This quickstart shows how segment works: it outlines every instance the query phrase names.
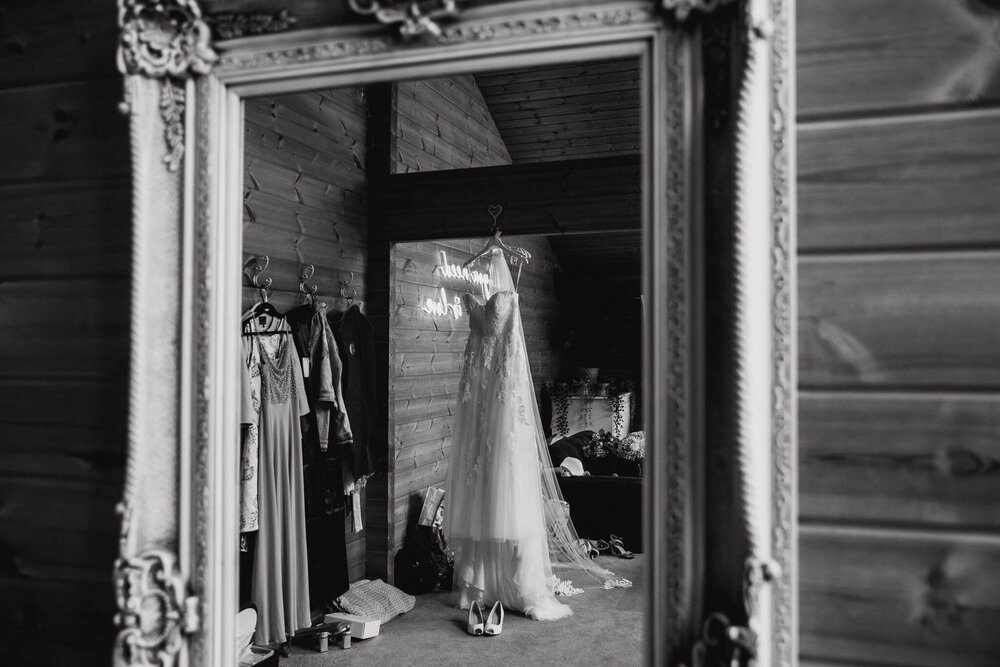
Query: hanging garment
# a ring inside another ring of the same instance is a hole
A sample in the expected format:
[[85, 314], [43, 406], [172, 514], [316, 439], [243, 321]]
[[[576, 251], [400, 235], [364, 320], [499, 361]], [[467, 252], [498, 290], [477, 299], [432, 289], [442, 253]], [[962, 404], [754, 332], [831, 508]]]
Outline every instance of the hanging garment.
[[[310, 370], [305, 380], [311, 411], [301, 420], [306, 536], [308, 551], [310, 607], [318, 612], [327, 609], [333, 600], [349, 589], [349, 571], [345, 533], [345, 494], [341, 460], [350, 456], [350, 433], [340, 389], [341, 362], [325, 314], [308, 305], [296, 308], [286, 313], [304, 369]], [[326, 446], [331, 438], [334, 446]]]
[[[300, 417], [308, 412], [308, 402], [291, 334], [282, 333], [264, 336], [251, 335], [247, 339], [253, 353], [246, 359], [251, 379], [255, 368], [260, 379], [259, 447], [257, 476], [258, 480], [258, 535], [251, 587], [251, 599], [257, 607], [259, 616], [254, 641], [258, 644], [284, 642], [299, 629], [311, 625], [308, 586], [309, 580], [305, 531], [303, 473]], [[256, 319], [249, 319], [245, 325], [249, 334], [260, 332]], [[252, 388], [245, 383], [242, 391], [249, 392]]]
[[330, 323], [343, 364], [342, 382], [346, 409], [353, 437], [352, 449], [352, 479], [360, 481], [374, 473], [375, 465], [382, 458], [372, 441], [373, 411], [376, 399], [373, 328], [368, 318], [363, 315], [357, 305], [352, 305], [346, 312], [330, 314]]
[[309, 360], [304, 367], [309, 369], [306, 382], [311, 408], [317, 423], [320, 450], [327, 451], [330, 442], [339, 445], [348, 445], [353, 441], [348, 413], [346, 411], [342, 385], [343, 365], [335, 337], [322, 310], [318, 310], [308, 304], [291, 310], [286, 316], [293, 330], [297, 350], [301, 358]]
[[456, 552], [454, 583], [461, 607], [500, 600], [508, 607], [540, 620], [552, 620], [571, 615], [571, 609], [555, 599], [554, 591], [561, 582], [553, 575], [553, 560], [564, 561], [579, 571], [605, 578], [612, 574], [598, 567], [583, 555], [552, 469], [537, 408], [518, 307], [518, 298], [502, 255], [494, 254], [490, 265], [491, 283], [498, 290], [484, 302], [467, 293], [464, 300], [471, 328], [465, 351], [455, 420], [454, 445], [449, 464], [444, 528], [451, 548]]
[[244, 337], [242, 341], [242, 351], [244, 362], [241, 366], [242, 386], [241, 399], [241, 422], [245, 427], [242, 432], [240, 492], [240, 530], [242, 534], [258, 530], [258, 480], [257, 473], [259, 454], [259, 429], [261, 380], [260, 375], [260, 359], [257, 345], [253, 337]]

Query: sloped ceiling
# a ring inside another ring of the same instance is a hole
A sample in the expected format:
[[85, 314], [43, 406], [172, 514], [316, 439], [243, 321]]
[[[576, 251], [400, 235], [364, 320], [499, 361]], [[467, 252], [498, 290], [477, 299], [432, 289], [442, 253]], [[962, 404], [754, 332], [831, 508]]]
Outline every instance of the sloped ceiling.
[[637, 58], [502, 71], [477, 75], [476, 80], [514, 163], [553, 161], [635, 154], [640, 151], [640, 73]]
[[[640, 65], [636, 58], [504, 71], [477, 75], [476, 80], [514, 164], [640, 154], [641, 147]], [[567, 277], [581, 277], [599, 271], [605, 279], [617, 283], [623, 295], [636, 296], [640, 290], [641, 232], [637, 230], [609, 233], [551, 236], [549, 241]]]

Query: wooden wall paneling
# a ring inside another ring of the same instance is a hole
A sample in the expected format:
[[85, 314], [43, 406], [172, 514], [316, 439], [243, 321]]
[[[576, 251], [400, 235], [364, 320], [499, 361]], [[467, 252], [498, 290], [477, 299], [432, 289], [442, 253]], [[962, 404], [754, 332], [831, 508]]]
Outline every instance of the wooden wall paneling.
[[[419, 103], [416, 99], [408, 100], [404, 99], [402, 104], [397, 103], [396, 121], [398, 125], [393, 136], [407, 136], [413, 144], [412, 136], [428, 136], [442, 141], [464, 154], [470, 162], [463, 167], [486, 166], [496, 163], [498, 156], [508, 159], [503, 141], [495, 129], [471, 122], [457, 123], [447, 114]], [[470, 132], [464, 127], [472, 127], [476, 131]], [[499, 164], [509, 164], [506, 160]]]
[[364, 187], [355, 181], [346, 181], [341, 183], [329, 182], [334, 179], [312, 177], [306, 172], [284, 167], [274, 162], [262, 162], [254, 160], [247, 165], [246, 171], [250, 178], [247, 189], [273, 195], [290, 203], [322, 211], [329, 211], [361, 221], [366, 213], [366, 205], [363, 193], [348, 188], [352, 184], [356, 187]]
[[358, 248], [366, 248], [367, 240], [364, 228], [360, 226], [363, 216], [353, 214], [346, 211], [327, 211], [311, 208], [256, 190], [247, 190], [244, 195], [244, 223], [259, 223], [319, 239], [329, 238], [334, 241]]
[[115, 5], [103, 2], [71, 0], [50, 0], [44, 3], [5, 3], [0, 12], [0, 87], [6, 88], [59, 82], [87, 78], [98, 72], [108, 76], [114, 74], [115, 50], [118, 33]]
[[29, 475], [38, 477], [88, 479], [96, 483], [117, 484], [123, 477], [125, 428], [127, 405], [127, 383], [124, 379], [100, 380], [72, 380], [56, 378], [51, 380], [0, 379], [0, 442], [4, 443], [4, 454], [0, 459], [0, 475]]
[[982, 2], [957, 3], [946, 0], [827, 1], [801, 0], [797, 7], [799, 265], [800, 299], [800, 549], [801, 653], [804, 665], [985, 665], [997, 662], [996, 614], [997, 564], [1000, 553], [996, 527], [997, 359], [988, 342], [998, 334], [996, 252], [1000, 229], [996, 224], [1000, 86], [1000, 55], [995, 48], [995, 11]]
[[[99, 579], [77, 577], [72, 582], [47, 577], [31, 578], [0, 575], [0, 590], [4, 591], [4, 604], [0, 606], [0, 644], [5, 650], [4, 661], [21, 666], [46, 665], [103, 665], [110, 661], [114, 633], [111, 621], [115, 612], [114, 591], [109, 582], [109, 567], [105, 566], [103, 576]], [[65, 616], [67, 608], [82, 611], [77, 622], [67, 624]], [[60, 632], [52, 632], [52, 628], [63, 626]]]
[[443, 78], [429, 79], [412, 82], [401, 82], [398, 86], [399, 97], [397, 111], [405, 112], [410, 106], [406, 99], [414, 100], [417, 106], [436, 112], [442, 118], [449, 120], [454, 127], [475, 135], [491, 134], [498, 137], [495, 123], [479, 89], [472, 77], [468, 75]]
[[[130, 244], [129, 149], [126, 118], [117, 111], [123, 88], [114, 64], [117, 32], [114, 4], [90, 0], [56, 0], [46, 3], [4, 3], [0, 8], [0, 143], [4, 157], [0, 170], [0, 310], [5, 351], [0, 354], [0, 640], [5, 664], [98, 664], [110, 659], [114, 602], [109, 576], [120, 526], [113, 507], [120, 499], [126, 436]], [[80, 611], [67, 624], [66, 609]]]
[[585, 80], [611, 73], [628, 72], [636, 67], [634, 59], [617, 59], [612, 60], [579, 64], [570, 64], [536, 67], [525, 70], [509, 70], [477, 74], [475, 78], [481, 90], [491, 92], [496, 89], [505, 90], [511, 87], [528, 90], [545, 88], [555, 81], [563, 79], [576, 80]]
[[510, 157], [483, 99], [471, 75], [396, 83], [394, 100], [395, 106], [391, 130], [395, 145], [395, 160], [391, 173], [403, 173], [419, 171], [435, 171], [510, 164]]
[[803, 521], [840, 521], [847, 517], [855, 524], [926, 525], [992, 531], [1000, 530], [1000, 503], [996, 502], [1000, 479], [1000, 394], [855, 393], [806, 391], [800, 397], [800, 516]]
[[1000, 607], [996, 602], [1000, 589], [1000, 541], [996, 537], [965, 534], [895, 531], [868, 531], [860, 529], [801, 526], [800, 533], [800, 595], [801, 653], [804, 659], [856, 661], [866, 664], [895, 665], [910, 667], [949, 665], [992, 667], [1000, 650], [1000, 637], [995, 630], [1000, 622]]
[[[102, 480], [66, 478], [62, 479], [46, 476], [0, 476], [0, 532], [3, 536], [1, 566], [3, 573], [35, 578], [46, 577], [71, 581], [78, 576], [97, 576], [113, 562], [117, 552], [119, 532], [115, 525], [114, 505], [120, 498], [121, 474], [105, 476]], [[95, 506], [102, 508], [103, 514], [94, 511]]]
[[[565, 111], [546, 120], [541, 132], [558, 131], [559, 126], [580, 127], [584, 123], [595, 122], [600, 124], [595, 127], [616, 127], [612, 124], [616, 122], [622, 125], [635, 125], [639, 122], [636, 117], [636, 110], [629, 104], [603, 106], [598, 119], [592, 110]], [[504, 127], [504, 134], [508, 136], [532, 136], [528, 134], [539, 130], [539, 118], [531, 112], [505, 114], [503, 119]]]
[[1000, 52], [996, 51], [995, 14], [988, 3], [945, 0], [883, 0], [875, 4], [866, 0], [799, 0], [797, 10], [796, 54], [798, 111], [801, 118], [835, 114], [870, 114], [931, 106], [994, 103], [1000, 101]]
[[0, 161], [0, 181], [75, 180], [85, 176], [94, 179], [113, 178], [124, 179], [129, 177], [129, 148], [125, 117], [117, 109], [121, 96], [121, 79], [116, 77], [91, 81], [65, 83], [0, 91], [0, 107], [4, 112], [0, 119], [0, 139], [3, 143], [5, 155], [18, 158]]
[[127, 364], [128, 334], [127, 309], [122, 306], [128, 303], [129, 281], [123, 278], [103, 279], [89, 278], [71, 281], [57, 280], [0, 281], [0, 339], [4, 340], [0, 355], [0, 367], [4, 376], [19, 376], [29, 378], [103, 378], [123, 382]]
[[104, 181], [62, 181], [0, 187], [0, 199], [5, 203], [0, 209], [0, 264], [6, 277], [19, 279], [91, 276], [127, 276], [131, 267], [130, 188], [128, 180]]
[[319, 91], [308, 91], [281, 99], [273, 110], [280, 115], [282, 107], [286, 107], [294, 123], [312, 130], [315, 134], [329, 138], [339, 144], [355, 148], [355, 157], [360, 167], [364, 168], [366, 140], [358, 140], [367, 135], [366, 115], [358, 112], [365, 109], [367, 105], [364, 87], [326, 89]]
[[805, 388], [854, 387], [966, 388], [997, 390], [1000, 386], [1000, 348], [995, 344], [1000, 334], [1000, 252], [899, 255], [872, 255], [799, 258], [799, 341], [800, 385]]
[[[245, 106], [245, 121], [258, 131], [247, 135], [252, 144], [277, 144], [279, 148], [287, 148], [284, 152], [292, 153], [301, 160], [300, 165], [329, 169], [334, 174], [364, 173], [364, 147], [357, 144], [357, 136], [364, 136], [364, 127], [357, 127], [353, 121], [349, 127], [336, 118], [325, 118], [326, 122], [337, 124], [332, 127], [304, 117], [295, 111], [270, 100], [248, 100]], [[316, 114], [321, 118], [327, 114]], [[332, 108], [340, 113], [339, 108]]]
[[993, 109], [901, 117], [809, 123], [801, 124], [798, 133], [799, 246], [802, 251], [945, 248], [996, 247], [1000, 244], [1000, 226], [995, 219], [1000, 203], [1000, 109]]
[[631, 58], [617, 61], [578, 64], [564, 67], [531, 69], [488, 74], [478, 77], [484, 96], [513, 159], [517, 163], [628, 154], [638, 152], [641, 135], [638, 62]]
[[[515, 104], [520, 102], [550, 100], [565, 100], [572, 97], [614, 93], [630, 93], [638, 96], [640, 87], [638, 66], [634, 66], [620, 73], [606, 74], [596, 77], [575, 77], [559, 80], [535, 81], [525, 85], [510, 84], [490, 93], [491, 109], [493, 104]], [[497, 112], [504, 110], [498, 107]]]
[[[258, 222], [254, 223], [244, 222], [244, 254], [248, 259], [250, 255], [266, 255], [273, 260], [281, 260], [290, 265], [295, 263], [326, 265], [333, 264], [336, 257], [336, 263], [343, 271], [366, 272], [367, 261], [362, 248], [339, 241], [333, 231], [327, 238], [307, 235]], [[286, 284], [294, 276], [285, 276]]]

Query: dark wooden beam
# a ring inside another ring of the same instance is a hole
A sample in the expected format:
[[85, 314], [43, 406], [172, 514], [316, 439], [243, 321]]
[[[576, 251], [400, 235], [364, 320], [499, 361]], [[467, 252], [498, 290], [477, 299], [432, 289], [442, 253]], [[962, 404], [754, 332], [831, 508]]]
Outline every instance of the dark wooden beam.
[[641, 189], [639, 156], [620, 157], [513, 165], [372, 177], [369, 182], [369, 211], [372, 236], [391, 241], [402, 241], [443, 238], [467, 238], [487, 235], [492, 222], [487, 208], [497, 203], [505, 207], [499, 225], [505, 234], [566, 234], [602, 231], [639, 230], [641, 223]]
[[[368, 523], [365, 559], [366, 576], [382, 578], [391, 583], [394, 579], [394, 503], [393, 449], [394, 417], [391, 409], [389, 389], [395, 380], [390, 357], [390, 309], [393, 302], [394, 277], [389, 243], [370, 239], [367, 245], [368, 270], [367, 275], [367, 315], [373, 327], [373, 341], [375, 346], [376, 404], [368, 407], [372, 412], [372, 441], [376, 447], [376, 473], [368, 483], [365, 497], [366, 519]], [[395, 165], [396, 144], [392, 127], [396, 114], [396, 85], [387, 83], [368, 86], [365, 90], [368, 120], [366, 171], [368, 179], [389, 177]], [[369, 186], [367, 194], [368, 207], [376, 198]]]

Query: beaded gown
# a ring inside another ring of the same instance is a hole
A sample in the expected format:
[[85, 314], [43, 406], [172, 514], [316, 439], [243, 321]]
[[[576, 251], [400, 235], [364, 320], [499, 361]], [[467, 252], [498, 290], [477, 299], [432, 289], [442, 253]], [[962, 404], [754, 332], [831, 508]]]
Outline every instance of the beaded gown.
[[[254, 638], [256, 644], [284, 642], [299, 629], [311, 625], [304, 502], [300, 417], [310, 411], [291, 333], [244, 338], [244, 360], [246, 367], [243, 391], [250, 393], [258, 380], [260, 392], [248, 401], [258, 413], [242, 419], [247, 424], [256, 416], [258, 455], [257, 476], [259, 532], [251, 586], [251, 598], [258, 610], [258, 622]], [[247, 322], [250, 333], [260, 333], [255, 319]]]

